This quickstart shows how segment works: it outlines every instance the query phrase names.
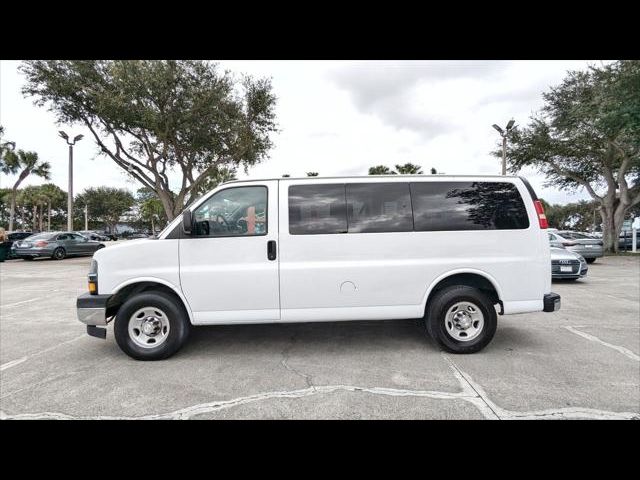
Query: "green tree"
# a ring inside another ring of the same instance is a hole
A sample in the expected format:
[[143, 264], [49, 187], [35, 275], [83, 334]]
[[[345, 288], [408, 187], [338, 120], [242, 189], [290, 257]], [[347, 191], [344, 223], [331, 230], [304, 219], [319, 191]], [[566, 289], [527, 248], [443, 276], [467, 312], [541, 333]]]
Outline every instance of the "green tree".
[[430, 170], [430, 174], [434, 175], [438, 173], [436, 169], [437, 168], [432, 167]]
[[282, 177], [285, 178], [289, 178], [290, 176], [290, 174], [283, 174]]
[[[619, 235], [627, 210], [640, 202], [640, 61], [620, 61], [601, 67], [592, 66], [586, 71], [571, 71], [560, 85], [542, 94], [545, 104], [541, 111], [533, 115], [528, 126], [514, 130], [508, 147], [507, 156], [511, 173], [527, 166], [532, 166], [545, 175], [549, 184], [569, 191], [583, 186], [597, 204], [602, 219], [604, 247], [609, 251], [617, 251]], [[494, 155], [501, 156], [497, 150]]]
[[[240, 81], [229, 71], [220, 73], [216, 65], [203, 61], [62, 61], [25, 61], [20, 68], [27, 78], [23, 94], [34, 97], [36, 105], [47, 106], [56, 114], [59, 123], [80, 123], [89, 129], [101, 151], [134, 178], [157, 194], [169, 219], [173, 219], [196, 197], [201, 185], [213, 171], [222, 167], [251, 166], [265, 159], [272, 145], [270, 134], [275, 131], [275, 100], [270, 79], [255, 79], [244, 75]], [[171, 171], [177, 171], [181, 176], [179, 190], [174, 194], [168, 184]]]
[[315, 177], [319, 176], [319, 173], [317, 172], [308, 172], [306, 173], [307, 177]]
[[3, 156], [4, 160], [1, 167], [2, 174], [11, 175], [18, 175], [17, 179], [14, 183], [11, 189], [9, 226], [9, 230], [13, 230], [15, 213], [17, 192], [20, 185], [29, 175], [34, 175], [48, 180], [50, 177], [50, 163], [43, 161], [39, 161], [37, 152], [26, 152], [22, 150], [15, 151], [11, 150], [5, 150]]
[[399, 174], [421, 174], [423, 173], [421, 167], [417, 165], [415, 165], [411, 163], [407, 163], [403, 165], [396, 165], [396, 172]]
[[40, 191], [40, 195], [47, 205], [47, 230], [51, 231], [51, 221], [52, 211], [64, 209], [66, 207], [67, 197], [67, 193], [54, 184], [49, 183], [39, 186]]
[[150, 226], [152, 234], [155, 234], [158, 226], [166, 225], [167, 221], [166, 213], [160, 201], [155, 192], [145, 187], [143, 187], [137, 191], [136, 199], [138, 206], [139, 217], [146, 229]]
[[213, 169], [201, 183], [199, 188], [196, 192], [198, 196], [212, 190], [222, 183], [228, 182], [236, 179], [236, 169], [224, 166]]
[[40, 186], [27, 186], [19, 191], [19, 193], [16, 197], [16, 203], [28, 210], [31, 210], [30, 222], [32, 231], [43, 231], [43, 208], [47, 201]]
[[2, 141], [2, 137], [4, 136], [4, 127], [0, 125], [0, 170], [2, 170], [4, 163], [4, 156], [5, 152], [9, 151], [13, 151], [15, 148], [15, 142], [7, 141]]
[[103, 223], [109, 227], [110, 232], [115, 233], [117, 224], [121, 217], [133, 207], [135, 203], [135, 198], [130, 192], [124, 189], [109, 187], [99, 187], [95, 188], [88, 188], [75, 198], [75, 203], [78, 209], [83, 209], [87, 204], [88, 216], [92, 221]]
[[385, 175], [394, 174], [397, 172], [392, 171], [389, 167], [382, 165], [377, 165], [379, 166], [370, 167], [369, 170], [368, 175]]

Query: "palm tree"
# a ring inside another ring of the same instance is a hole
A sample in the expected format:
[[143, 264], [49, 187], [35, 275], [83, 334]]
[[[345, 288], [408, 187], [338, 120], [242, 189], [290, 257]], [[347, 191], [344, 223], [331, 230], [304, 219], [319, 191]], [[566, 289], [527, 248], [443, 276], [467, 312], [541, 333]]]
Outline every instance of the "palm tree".
[[5, 150], [6, 152], [13, 151], [15, 148], [15, 142], [3, 142], [1, 141], [2, 137], [4, 134], [4, 129], [5, 128], [0, 125], [0, 168], [4, 167], [4, 160]]
[[50, 164], [45, 161], [39, 161], [37, 152], [26, 152], [22, 149], [17, 152], [9, 151], [4, 152], [4, 160], [1, 167], [2, 174], [10, 175], [14, 175], [18, 174], [18, 178], [12, 187], [10, 213], [9, 226], [9, 231], [13, 230], [13, 226], [15, 213], [17, 190], [20, 184], [31, 174], [49, 180], [50, 178]]
[[432, 167], [430, 171], [431, 174], [433, 175], [437, 174], [437, 172], [436, 168]]
[[305, 174], [309, 177], [316, 177], [320, 174], [317, 172], [308, 172]]
[[411, 163], [407, 163], [403, 165], [396, 165], [396, 170], [398, 174], [421, 174], [423, 173], [421, 168], [419, 165], [415, 165]]
[[396, 174], [396, 172], [390, 170], [389, 167], [382, 165], [377, 165], [379, 166], [370, 167], [369, 170], [368, 174], [371, 175], [381, 175]]

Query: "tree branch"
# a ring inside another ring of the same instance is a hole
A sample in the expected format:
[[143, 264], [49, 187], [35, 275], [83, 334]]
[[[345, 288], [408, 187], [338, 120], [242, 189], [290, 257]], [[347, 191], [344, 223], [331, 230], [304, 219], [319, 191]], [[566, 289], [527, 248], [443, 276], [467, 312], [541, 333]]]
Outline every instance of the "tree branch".
[[567, 170], [563, 169], [556, 164], [553, 160], [549, 160], [548, 163], [557, 174], [561, 176], [565, 176], [575, 181], [585, 187], [593, 199], [601, 203], [603, 202], [603, 198], [597, 195], [595, 191], [591, 185], [585, 180], [574, 173]]

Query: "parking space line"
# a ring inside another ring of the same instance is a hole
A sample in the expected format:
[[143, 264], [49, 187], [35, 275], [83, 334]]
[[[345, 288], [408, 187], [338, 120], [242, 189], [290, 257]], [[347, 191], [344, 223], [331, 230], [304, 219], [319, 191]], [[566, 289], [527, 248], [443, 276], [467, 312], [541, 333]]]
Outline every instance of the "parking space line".
[[74, 342], [83, 338], [87, 338], [87, 334], [82, 335], [77, 337], [60, 343], [56, 345], [47, 348], [41, 351], [33, 353], [34, 354], [24, 356], [19, 359], [4, 363], [5, 364], [0, 365], [0, 372], [23, 363], [28, 360], [34, 357], [39, 356], [50, 351], [55, 349], [63, 345]]
[[611, 344], [602, 340], [597, 337], [587, 333], [580, 331], [575, 328], [571, 326], [565, 326], [564, 328], [575, 334], [579, 335], [588, 340], [598, 343], [607, 347], [615, 350], [621, 353], [631, 359], [636, 361], [640, 361], [640, 356], [639, 356], [630, 350], [624, 347], [616, 345]]
[[[24, 304], [45, 299], [50, 297], [52, 295], [46, 295], [38, 297], [37, 297], [22, 301], [9, 304], [4, 304], [0, 305], [0, 308], [7, 308]], [[61, 289], [55, 289], [51, 290], [46, 290], [52, 294], [61, 291]]]
[[12, 367], [24, 362], [24, 361], [28, 360], [29, 357], [26, 356], [0, 365], [0, 371], [4, 371], [4, 370]]

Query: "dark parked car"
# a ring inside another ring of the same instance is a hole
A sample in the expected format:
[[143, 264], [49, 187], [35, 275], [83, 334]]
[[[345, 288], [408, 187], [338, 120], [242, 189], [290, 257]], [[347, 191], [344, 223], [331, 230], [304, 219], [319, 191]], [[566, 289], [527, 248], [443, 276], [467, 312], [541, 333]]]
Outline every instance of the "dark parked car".
[[[619, 237], [619, 244], [618, 242], [619, 249], [626, 250], [632, 250], [632, 245], [633, 235], [632, 230], [626, 230], [622, 231]], [[636, 233], [636, 245], [639, 250], [640, 248], [640, 229]]]
[[16, 258], [14, 257], [11, 249], [14, 242], [21, 240], [33, 235], [33, 232], [11, 232], [7, 234], [7, 240], [5, 240], [4, 245], [7, 250], [7, 259]]
[[101, 241], [106, 241], [110, 240], [110, 237], [95, 231], [77, 231], [79, 232], [74, 232], [86, 237], [90, 240]]
[[60, 260], [68, 256], [85, 255], [92, 255], [97, 249], [104, 248], [104, 244], [89, 239], [75, 232], [47, 232], [31, 236], [23, 240], [15, 242], [12, 247], [15, 256], [27, 260], [32, 260], [39, 257], [48, 257]]

